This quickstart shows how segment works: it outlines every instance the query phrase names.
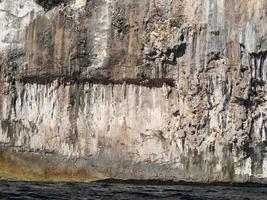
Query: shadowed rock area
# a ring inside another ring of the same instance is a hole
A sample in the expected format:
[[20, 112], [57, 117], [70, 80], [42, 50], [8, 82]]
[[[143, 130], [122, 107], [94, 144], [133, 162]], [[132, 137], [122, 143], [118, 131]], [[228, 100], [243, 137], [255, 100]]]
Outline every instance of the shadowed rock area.
[[1, 0], [0, 5], [0, 106], [0, 177], [36, 180], [71, 180], [86, 181], [105, 178], [151, 180], [165, 180], [199, 182], [242, 182], [267, 183], [267, 117], [266, 113], [267, 49], [267, 2], [263, 0], [175, 0], [75, 0], [71, 1], [29, 0]]

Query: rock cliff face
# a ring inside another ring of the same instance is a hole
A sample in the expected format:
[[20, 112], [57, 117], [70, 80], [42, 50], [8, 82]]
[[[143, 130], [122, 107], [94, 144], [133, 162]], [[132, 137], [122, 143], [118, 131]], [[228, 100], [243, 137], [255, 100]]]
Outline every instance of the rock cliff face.
[[180, 180], [202, 182], [248, 182], [267, 183], [267, 11], [267, 0], [86, 0], [34, 0], [1, 0], [0, 6], [0, 178], [10, 178], [52, 180], [91, 180], [97, 178]]

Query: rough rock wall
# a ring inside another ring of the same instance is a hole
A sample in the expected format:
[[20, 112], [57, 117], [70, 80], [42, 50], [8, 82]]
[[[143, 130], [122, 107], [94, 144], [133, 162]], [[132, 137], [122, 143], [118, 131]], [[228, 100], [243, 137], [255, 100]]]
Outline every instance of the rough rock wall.
[[267, 183], [266, 87], [267, 73], [267, 2], [263, 0], [135, 0], [78, 0], [74, 1], [26, 0], [3, 0], [0, 4], [0, 26], [3, 30], [0, 35], [1, 68], [0, 103], [0, 145], [0, 176], [27, 179], [88, 180], [95, 178], [104, 178], [181, 180], [203, 182], [219, 181], [224, 182], [256, 182]]

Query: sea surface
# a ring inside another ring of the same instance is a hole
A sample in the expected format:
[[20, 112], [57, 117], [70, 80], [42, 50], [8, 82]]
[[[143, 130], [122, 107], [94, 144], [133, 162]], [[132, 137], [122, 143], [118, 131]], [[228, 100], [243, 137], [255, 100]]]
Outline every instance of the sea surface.
[[122, 199], [127, 200], [151, 199], [190, 200], [241, 200], [239, 199], [248, 200], [262, 200], [267, 199], [267, 188], [262, 186], [235, 186], [189, 185], [147, 184], [118, 183], [104, 182], [82, 183], [58, 183], [34, 182], [0, 181], [0, 200], [37, 200], [41, 199], [62, 200], [70, 200], [74, 199], [83, 200], [91, 199], [96, 200], [118, 200]]

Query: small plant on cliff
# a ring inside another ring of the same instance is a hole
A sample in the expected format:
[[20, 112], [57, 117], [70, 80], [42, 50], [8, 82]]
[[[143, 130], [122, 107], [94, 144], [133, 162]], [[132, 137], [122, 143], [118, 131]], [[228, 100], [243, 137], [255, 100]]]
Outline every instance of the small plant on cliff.
[[175, 27], [180, 28], [183, 24], [183, 20], [181, 18], [175, 17], [171, 19], [170, 20], [170, 27]]
[[149, 35], [145, 35], [143, 38], [142, 43], [142, 49], [146, 46], [147, 46], [150, 41], [150, 36]]

